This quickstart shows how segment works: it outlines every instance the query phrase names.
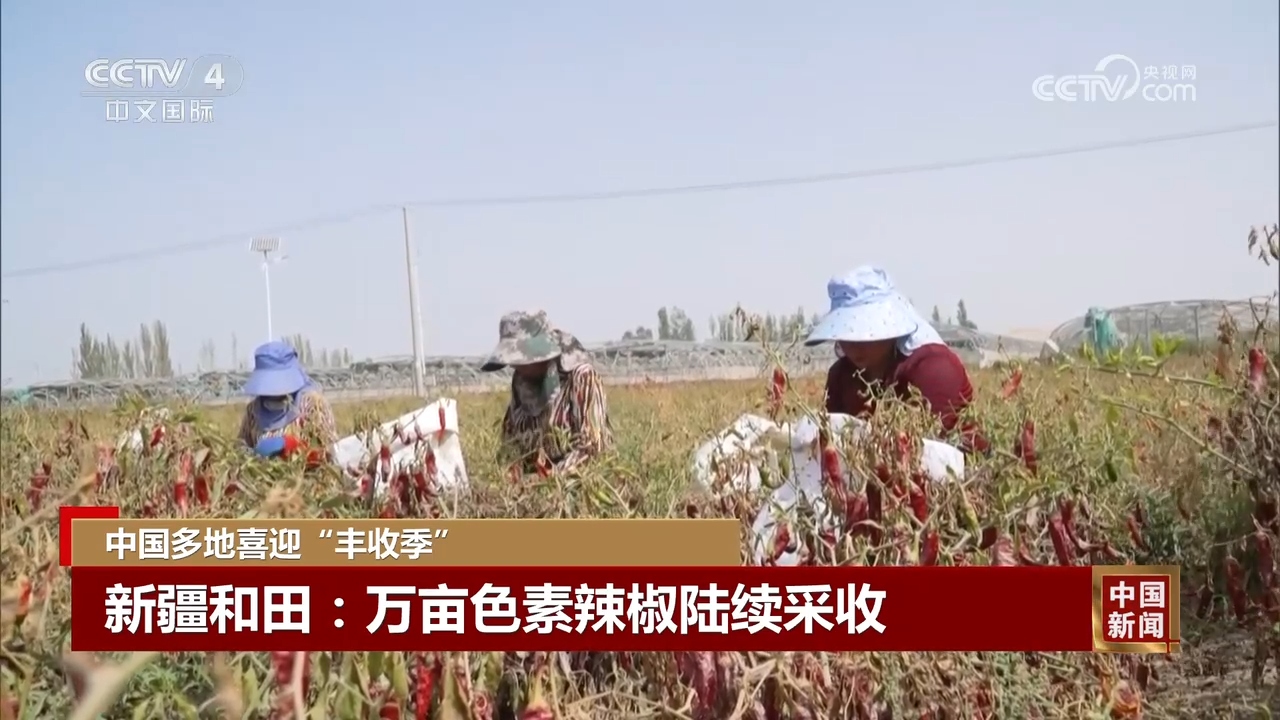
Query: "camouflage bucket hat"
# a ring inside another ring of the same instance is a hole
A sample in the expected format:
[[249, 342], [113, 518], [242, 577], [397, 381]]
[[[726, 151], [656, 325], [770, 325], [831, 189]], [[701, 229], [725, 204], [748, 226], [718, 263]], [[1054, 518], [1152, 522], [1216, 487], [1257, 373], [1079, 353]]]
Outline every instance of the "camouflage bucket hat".
[[511, 366], [527, 365], [559, 358], [562, 371], [569, 371], [588, 360], [585, 350], [573, 336], [558, 330], [551, 325], [544, 311], [534, 313], [520, 312], [507, 313], [499, 322], [499, 344], [481, 366], [481, 371], [492, 372]]

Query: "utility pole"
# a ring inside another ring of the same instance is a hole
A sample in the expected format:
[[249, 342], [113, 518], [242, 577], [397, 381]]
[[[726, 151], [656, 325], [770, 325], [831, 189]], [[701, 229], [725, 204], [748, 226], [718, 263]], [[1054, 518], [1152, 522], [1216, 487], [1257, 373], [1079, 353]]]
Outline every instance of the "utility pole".
[[414, 392], [417, 397], [425, 397], [425, 357], [422, 330], [421, 309], [418, 292], [419, 288], [417, 264], [409, 227], [407, 207], [402, 207], [402, 212], [409, 293], [411, 328], [414, 363], [413, 374]]
[[[280, 238], [276, 237], [256, 237], [251, 239], [250, 248], [251, 252], [261, 254], [263, 258], [262, 270], [263, 270], [266, 293], [267, 341], [271, 342], [275, 340], [272, 317], [272, 303], [270, 277], [270, 265], [286, 258], [279, 255], [282, 245]], [[276, 258], [272, 259], [272, 254], [277, 254]]]

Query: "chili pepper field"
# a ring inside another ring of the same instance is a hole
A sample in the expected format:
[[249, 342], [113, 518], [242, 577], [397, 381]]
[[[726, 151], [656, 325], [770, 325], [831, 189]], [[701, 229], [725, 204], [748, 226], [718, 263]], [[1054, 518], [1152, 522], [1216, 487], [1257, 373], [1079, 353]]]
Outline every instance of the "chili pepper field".
[[[1082, 358], [1056, 367], [1031, 365], [977, 371], [975, 411], [996, 449], [990, 458], [972, 460], [965, 484], [933, 488], [924, 529], [917, 529], [886, 493], [880, 546], [849, 538], [832, 545], [810, 538], [814, 562], [916, 563], [922, 536], [937, 534], [939, 564], [1108, 563], [1177, 564], [1183, 566], [1184, 652], [1171, 657], [1007, 654], [701, 655], [406, 656], [349, 654], [305, 658], [307, 717], [564, 718], [1095, 717], [1262, 717], [1277, 702], [1278, 618], [1275, 539], [1280, 400], [1274, 355], [1254, 354], [1252, 369], [1239, 339], [1230, 355], [1117, 358], [1103, 364]], [[369, 516], [386, 510], [348, 497], [349, 485], [336, 471], [306, 474], [294, 464], [253, 462], [230, 445], [238, 417], [234, 409], [174, 410], [164, 440], [146, 458], [117, 458], [98, 473], [96, 445], [139, 423], [140, 408], [88, 414], [13, 411], [3, 423], [4, 503], [3, 718], [293, 717], [295, 657], [285, 654], [88, 657], [66, 653], [68, 574], [57, 567], [56, 506], [66, 501], [119, 504], [127, 515], [176, 515], [173, 498], [183, 448], [208, 449], [200, 471], [207, 487], [188, 500], [188, 516]], [[820, 383], [810, 379], [787, 386], [776, 409], [776, 380], [748, 382], [618, 387], [609, 394], [618, 447], [579, 478], [513, 478], [496, 462], [497, 426], [506, 399], [498, 394], [462, 396], [460, 413], [473, 493], [456, 508], [431, 500], [395, 513], [498, 517], [599, 517], [738, 516], [749, 524], [757, 499], [731, 494], [712, 501], [690, 479], [690, 451], [745, 411], [799, 413], [822, 397]], [[340, 428], [353, 430], [420, 404], [407, 400], [336, 407]], [[887, 433], [929, 431], [904, 407], [884, 409], [872, 426]], [[1053, 530], [1067, 523], [1070, 546], [1055, 550]], [[429, 695], [432, 715], [417, 712]]]
[[[650, 717], [691, 719], [954, 718], [1267, 718], [1280, 709], [1280, 520], [1280, 378], [1276, 337], [1225, 322], [1217, 350], [1195, 355], [1157, 337], [1150, 347], [1101, 359], [1085, 356], [976, 370], [973, 415], [994, 447], [990, 456], [969, 458], [964, 482], [930, 486], [924, 500], [898, 501], [874, 471], [845, 481], [839, 499], [864, 513], [873, 494], [878, 533], [813, 533], [799, 522], [793, 537], [813, 564], [1168, 564], [1182, 567], [1182, 652], [1171, 656], [1012, 653], [680, 654], [216, 654], [87, 656], [68, 652], [68, 572], [58, 566], [57, 507], [62, 504], [118, 504], [125, 516], [250, 517], [737, 517], [749, 529], [761, 499], [741, 492], [709, 495], [692, 477], [693, 449], [746, 412], [792, 418], [813, 412], [823, 396], [819, 378], [788, 380], [782, 367], [756, 381], [618, 386], [608, 392], [617, 447], [576, 477], [514, 476], [496, 460], [503, 394], [460, 395], [460, 433], [472, 489], [457, 502], [428, 493], [376, 499], [354, 496], [351, 481], [333, 467], [305, 473], [301, 463], [257, 461], [234, 444], [239, 409], [173, 407], [157, 435], [154, 410], [124, 403], [114, 410], [4, 410], [2, 430], [3, 508], [0, 720], [47, 718], [389, 718], [591, 720]], [[871, 439], [848, 453], [847, 468], [894, 454], [882, 449], [937, 433], [923, 413], [885, 402], [871, 423]], [[335, 406], [340, 433], [357, 432], [422, 405], [411, 398]], [[121, 433], [140, 429], [157, 442], [142, 454], [111, 453]]]

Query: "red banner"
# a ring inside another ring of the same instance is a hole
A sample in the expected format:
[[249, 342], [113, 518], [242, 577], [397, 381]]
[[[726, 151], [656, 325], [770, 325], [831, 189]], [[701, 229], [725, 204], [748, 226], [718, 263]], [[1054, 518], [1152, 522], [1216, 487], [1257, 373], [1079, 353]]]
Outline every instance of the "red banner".
[[832, 651], [1087, 651], [1095, 649], [1095, 568], [1086, 567], [654, 567], [650, 568], [534, 567], [227, 567], [76, 567], [72, 590], [72, 649], [79, 651], [375, 651], [664, 651], [687, 650]]

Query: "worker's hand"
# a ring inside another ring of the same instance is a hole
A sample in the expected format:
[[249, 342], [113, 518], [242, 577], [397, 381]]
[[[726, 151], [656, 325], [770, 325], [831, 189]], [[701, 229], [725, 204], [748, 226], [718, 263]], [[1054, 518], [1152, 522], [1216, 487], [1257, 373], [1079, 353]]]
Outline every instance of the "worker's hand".
[[278, 436], [261, 439], [254, 448], [254, 452], [258, 455], [264, 457], [275, 457], [284, 454], [287, 446], [286, 438]]
[[276, 457], [289, 458], [300, 450], [307, 452], [306, 445], [291, 435], [266, 438], [260, 440], [254, 449], [257, 454], [264, 457]]

